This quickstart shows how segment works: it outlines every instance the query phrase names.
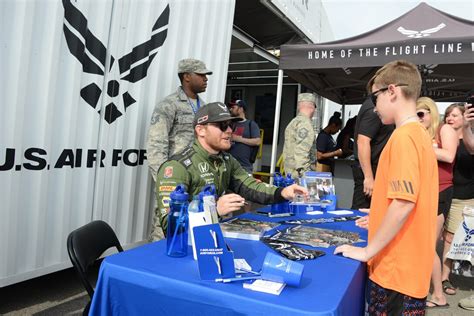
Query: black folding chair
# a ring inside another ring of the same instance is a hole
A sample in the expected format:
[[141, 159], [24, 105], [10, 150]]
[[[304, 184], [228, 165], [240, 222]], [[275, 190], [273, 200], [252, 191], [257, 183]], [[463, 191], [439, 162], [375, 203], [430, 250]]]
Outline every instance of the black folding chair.
[[[115, 246], [119, 252], [124, 251], [116, 235], [111, 227], [106, 222], [99, 220], [96, 221], [93, 221], [77, 229], [70, 233], [67, 240], [67, 248], [70, 259], [73, 265], [78, 273], [79, 277], [88, 293], [91, 301], [94, 294], [94, 290], [87, 276], [87, 272], [91, 265], [108, 249]], [[83, 315], [88, 315], [91, 302], [90, 300], [83, 312]]]

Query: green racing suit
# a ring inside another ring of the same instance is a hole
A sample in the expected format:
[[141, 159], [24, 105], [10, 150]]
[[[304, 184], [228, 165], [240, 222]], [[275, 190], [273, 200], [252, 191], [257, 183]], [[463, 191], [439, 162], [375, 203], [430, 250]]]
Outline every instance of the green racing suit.
[[263, 182], [259, 182], [245, 171], [236, 159], [226, 152], [221, 152], [215, 155], [209, 153], [195, 140], [193, 146], [174, 156], [160, 166], [157, 174], [156, 185], [159, 221], [164, 232], [166, 234], [170, 194], [179, 184], [183, 184], [189, 194], [189, 200], [192, 200], [193, 196], [199, 194], [204, 185], [211, 184], [215, 185], [217, 198], [228, 193], [235, 193], [250, 201], [265, 204], [277, 203], [285, 201], [281, 194], [282, 188], [278, 188]]

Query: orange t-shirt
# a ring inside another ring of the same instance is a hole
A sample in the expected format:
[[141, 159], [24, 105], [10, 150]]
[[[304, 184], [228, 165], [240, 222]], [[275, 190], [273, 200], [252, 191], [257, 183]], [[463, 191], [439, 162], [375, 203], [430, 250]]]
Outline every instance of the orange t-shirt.
[[437, 161], [428, 132], [420, 123], [414, 122], [401, 126], [394, 131], [382, 152], [379, 160], [370, 209], [369, 236], [369, 244], [373, 238], [386, 214], [388, 208], [393, 199], [401, 199], [415, 203], [414, 208], [408, 216], [404, 224], [391, 242], [368, 262], [369, 279], [381, 286], [415, 298], [424, 298], [428, 294], [435, 251], [435, 243], [438, 196], [438, 176]]

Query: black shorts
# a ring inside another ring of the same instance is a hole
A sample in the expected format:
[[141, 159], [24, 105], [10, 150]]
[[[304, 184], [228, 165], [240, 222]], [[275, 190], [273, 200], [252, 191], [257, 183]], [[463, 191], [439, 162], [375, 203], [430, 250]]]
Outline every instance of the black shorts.
[[404, 315], [402, 316], [415, 315], [420, 316], [425, 315], [426, 297], [421, 299], [411, 297], [395, 291], [383, 288], [369, 279], [369, 291], [368, 314], [371, 315]]
[[444, 219], [446, 220], [449, 211], [451, 207], [452, 200], [453, 194], [453, 186], [452, 186], [448, 188], [447, 188], [439, 193], [438, 210], [438, 215], [444, 214]]

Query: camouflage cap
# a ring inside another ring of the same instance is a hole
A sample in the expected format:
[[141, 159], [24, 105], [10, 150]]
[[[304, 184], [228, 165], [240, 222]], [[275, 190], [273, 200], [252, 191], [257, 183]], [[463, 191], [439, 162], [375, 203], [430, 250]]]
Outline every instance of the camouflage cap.
[[207, 68], [204, 62], [200, 61], [201, 60], [194, 59], [188, 58], [190, 59], [184, 59], [179, 61], [178, 66], [178, 74], [181, 73], [193, 73], [211, 75], [212, 71], [208, 69]]
[[298, 102], [307, 101], [307, 102], [311, 102], [316, 105], [316, 96], [312, 93], [300, 93], [298, 96]]
[[213, 102], [202, 106], [199, 109], [195, 115], [194, 120], [194, 126], [199, 124], [201, 125], [209, 123], [227, 121], [229, 120], [234, 121], [239, 121], [243, 120], [239, 117], [232, 117], [227, 107], [224, 103], [220, 102]]

